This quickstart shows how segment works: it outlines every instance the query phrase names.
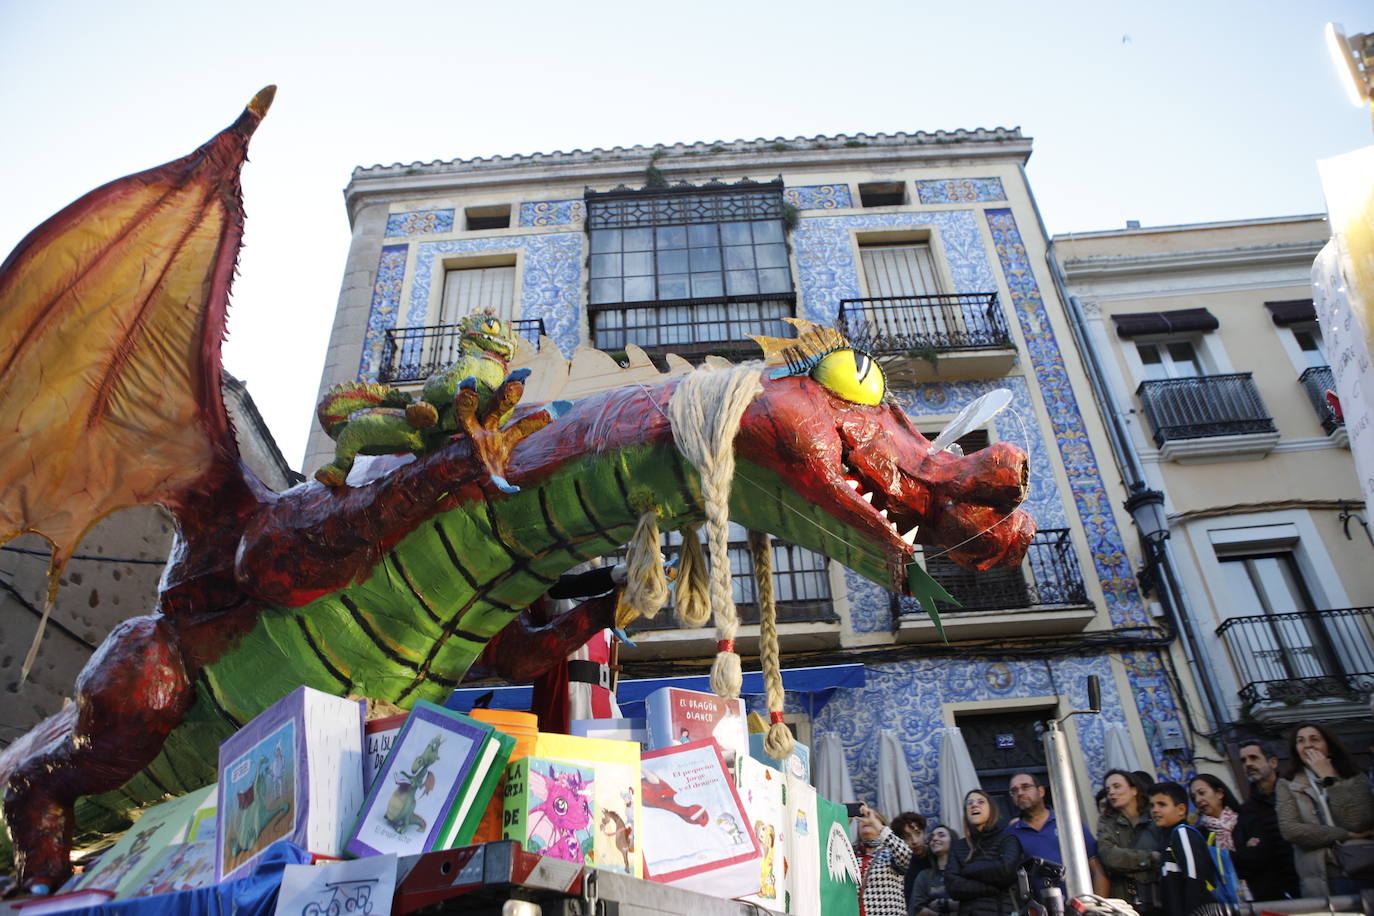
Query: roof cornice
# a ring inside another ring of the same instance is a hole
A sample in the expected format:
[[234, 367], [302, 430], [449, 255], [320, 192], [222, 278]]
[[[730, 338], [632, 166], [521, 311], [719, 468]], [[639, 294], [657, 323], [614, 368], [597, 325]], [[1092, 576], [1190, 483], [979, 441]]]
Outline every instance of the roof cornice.
[[1062, 263], [1066, 276], [1073, 280], [1099, 279], [1148, 273], [1164, 273], [1304, 263], [1310, 265], [1325, 244], [1327, 239], [1317, 239], [1261, 245], [1175, 252], [1065, 259]]

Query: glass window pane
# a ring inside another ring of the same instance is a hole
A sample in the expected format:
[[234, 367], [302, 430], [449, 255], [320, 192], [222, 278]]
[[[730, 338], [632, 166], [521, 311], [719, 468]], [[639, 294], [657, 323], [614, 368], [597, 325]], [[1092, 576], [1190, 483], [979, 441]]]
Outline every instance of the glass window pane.
[[720, 248], [692, 248], [690, 252], [690, 268], [693, 273], [704, 271], [718, 271], [721, 267]]
[[726, 271], [726, 287], [728, 295], [745, 295], [758, 293], [758, 284], [755, 272], [751, 270]]
[[653, 274], [653, 252], [634, 252], [623, 254], [623, 275], [628, 276], [648, 276]]
[[658, 272], [662, 274], [684, 273], [688, 272], [688, 254], [686, 249], [666, 250], [660, 249], [657, 254]]
[[595, 254], [590, 257], [589, 271], [592, 278], [615, 277], [621, 275], [621, 254]]
[[621, 230], [617, 229], [601, 229], [590, 232], [590, 248], [592, 253], [614, 252], [620, 250], [621, 244]]
[[718, 297], [723, 295], [722, 280], [720, 273], [712, 273], [708, 274], [693, 274], [691, 278], [691, 296], [695, 298], [710, 297]]
[[696, 247], [713, 246], [718, 244], [717, 224], [693, 224], [688, 227], [688, 237], [690, 245]]
[[659, 298], [669, 300], [690, 298], [688, 275], [682, 274], [676, 275], [663, 275], [659, 277]]
[[722, 245], [749, 245], [752, 241], [750, 223], [725, 223], [720, 226], [721, 241]]
[[621, 297], [621, 281], [617, 279], [597, 279], [591, 281], [589, 297], [591, 303], [597, 304], [623, 301]]
[[623, 251], [648, 251], [653, 249], [653, 230], [648, 228], [623, 230]]
[[755, 250], [758, 267], [786, 267], [788, 263], [785, 245], [780, 244], [758, 245]]
[[[750, 247], [739, 246], [723, 248], [726, 269], [732, 269], [736, 270], [753, 268], [755, 264], [754, 259], [754, 249]], [[777, 265], [764, 265], [768, 267]]]
[[685, 226], [665, 226], [656, 229], [657, 245], [659, 249], [683, 248], [687, 247], [687, 234]]
[[1168, 354], [1173, 363], [1174, 377], [1189, 377], [1201, 375], [1200, 368], [1192, 344], [1186, 340], [1167, 343]]
[[624, 282], [624, 293], [625, 301], [644, 301], [654, 299], [654, 279], [650, 276], [642, 277], [627, 277]]
[[754, 237], [755, 243], [779, 243], [783, 241], [783, 227], [780, 221], [753, 222]]
[[790, 271], [786, 269], [769, 269], [758, 271], [759, 293], [791, 292], [792, 287], [791, 282]]

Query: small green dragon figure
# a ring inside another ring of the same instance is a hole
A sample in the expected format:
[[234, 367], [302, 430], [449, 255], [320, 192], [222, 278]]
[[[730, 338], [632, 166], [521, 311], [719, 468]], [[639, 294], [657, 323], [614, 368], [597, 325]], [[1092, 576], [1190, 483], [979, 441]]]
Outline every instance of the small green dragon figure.
[[[509, 362], [516, 352], [517, 340], [507, 323], [488, 310], [470, 313], [458, 324], [460, 357], [448, 367], [426, 380], [418, 401], [396, 388], [376, 383], [348, 382], [334, 386], [320, 401], [316, 412], [322, 427], [336, 442], [335, 460], [316, 471], [315, 478], [330, 487], [342, 487], [357, 455], [378, 455], [410, 452], [419, 455], [435, 448], [458, 431], [480, 440], [483, 434], [474, 421], [474, 410], [459, 410], [462, 392], [475, 392], [475, 412], [486, 411], [498, 386], [507, 379]], [[493, 470], [493, 483], [504, 492], [514, 492], [499, 471], [504, 467], [499, 463]], [[509, 412], [497, 418], [498, 426], [509, 420]]]
[[[360, 486], [325, 486], [314, 480], [278, 494], [265, 486], [242, 463], [222, 395], [220, 366], [230, 284], [243, 228], [238, 174], [271, 92], [261, 93], [234, 124], [185, 158], [98, 188], [35, 229], [0, 266], [0, 543], [30, 530], [53, 543], [54, 583], [91, 523], [129, 505], [163, 504], [175, 516], [177, 537], [153, 609], [116, 625], [76, 680], [73, 702], [0, 751], [3, 813], [23, 887], [56, 887], [68, 876], [79, 824], [83, 840], [125, 827], [127, 811], [208, 784], [216, 778], [215, 749], [226, 737], [299, 685], [411, 706], [419, 699], [442, 702], [499, 634], [575, 566], [618, 550], [651, 508], [662, 531], [701, 525], [722, 501], [708, 497], [707, 475], [683, 453], [705, 427], [696, 413], [670, 417], [676, 406], [713, 407], [699, 399], [676, 397], [713, 373], [751, 379], [734, 400], [743, 413], [723, 446], [734, 456], [732, 471], [711, 476], [710, 493], [728, 486], [728, 519], [833, 558], [857, 574], [928, 605], [944, 594], [915, 561], [917, 543], [945, 547], [945, 556], [971, 570], [1021, 563], [1035, 525], [1019, 508], [1027, 489], [1027, 455], [1006, 442], [965, 457], [934, 449], [885, 392], [881, 369], [836, 334], [816, 336], [814, 355], [767, 373], [757, 367], [704, 367], [682, 377], [609, 376], [555, 418], [543, 405], [518, 406], [525, 385], [516, 372], [499, 382], [501, 355], [470, 354], [451, 407], [456, 430], [418, 458]], [[608, 624], [580, 616], [565, 648], [528, 637], [511, 639], [510, 656], [563, 655]], [[477, 381], [499, 381], [482, 407]]]
[[396, 774], [397, 786], [387, 804], [384, 819], [397, 833], [403, 834], [413, 826], [422, 832], [427, 828], [427, 821], [414, 813], [419, 797], [429, 794], [435, 788], [435, 777], [431, 769], [439, 759], [439, 752], [442, 742], [442, 736], [436, 735], [415, 759], [409, 771], [402, 771]]
[[230, 855], [237, 856], [253, 851], [262, 833], [275, 818], [290, 809], [290, 803], [285, 801], [271, 808], [267, 806], [269, 788], [267, 776], [268, 762], [265, 758], [258, 762], [253, 782], [249, 789], [239, 792], [237, 801], [238, 809], [233, 813], [232, 834], [230, 842]]

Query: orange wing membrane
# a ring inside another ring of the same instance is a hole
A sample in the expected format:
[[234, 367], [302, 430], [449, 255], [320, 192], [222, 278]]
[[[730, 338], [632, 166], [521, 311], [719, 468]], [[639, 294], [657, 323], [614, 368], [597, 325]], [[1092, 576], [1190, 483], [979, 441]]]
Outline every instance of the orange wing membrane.
[[0, 267], [0, 545], [25, 531], [43, 535], [54, 547], [49, 573], [49, 606], [61, 571], [90, 526], [116, 509], [144, 503], [175, 505], [217, 462], [237, 462], [237, 448], [220, 392], [221, 352], [229, 290], [244, 227], [239, 178], [249, 139], [272, 101], [275, 86], [259, 92], [234, 123], [185, 158], [108, 183], [79, 199], [31, 232]]

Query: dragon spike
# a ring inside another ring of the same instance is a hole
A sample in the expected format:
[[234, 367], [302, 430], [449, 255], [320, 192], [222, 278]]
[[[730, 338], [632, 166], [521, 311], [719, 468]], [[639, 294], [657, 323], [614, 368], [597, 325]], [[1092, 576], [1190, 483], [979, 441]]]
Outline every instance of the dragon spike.
[[852, 344], [844, 334], [833, 328], [815, 324], [804, 319], [788, 317], [783, 319], [794, 326], [798, 332], [797, 338], [781, 338], [762, 335], [747, 335], [763, 349], [765, 365], [785, 365], [788, 361], [788, 351], [800, 351], [808, 355], [821, 355], [836, 349], [852, 348]]

